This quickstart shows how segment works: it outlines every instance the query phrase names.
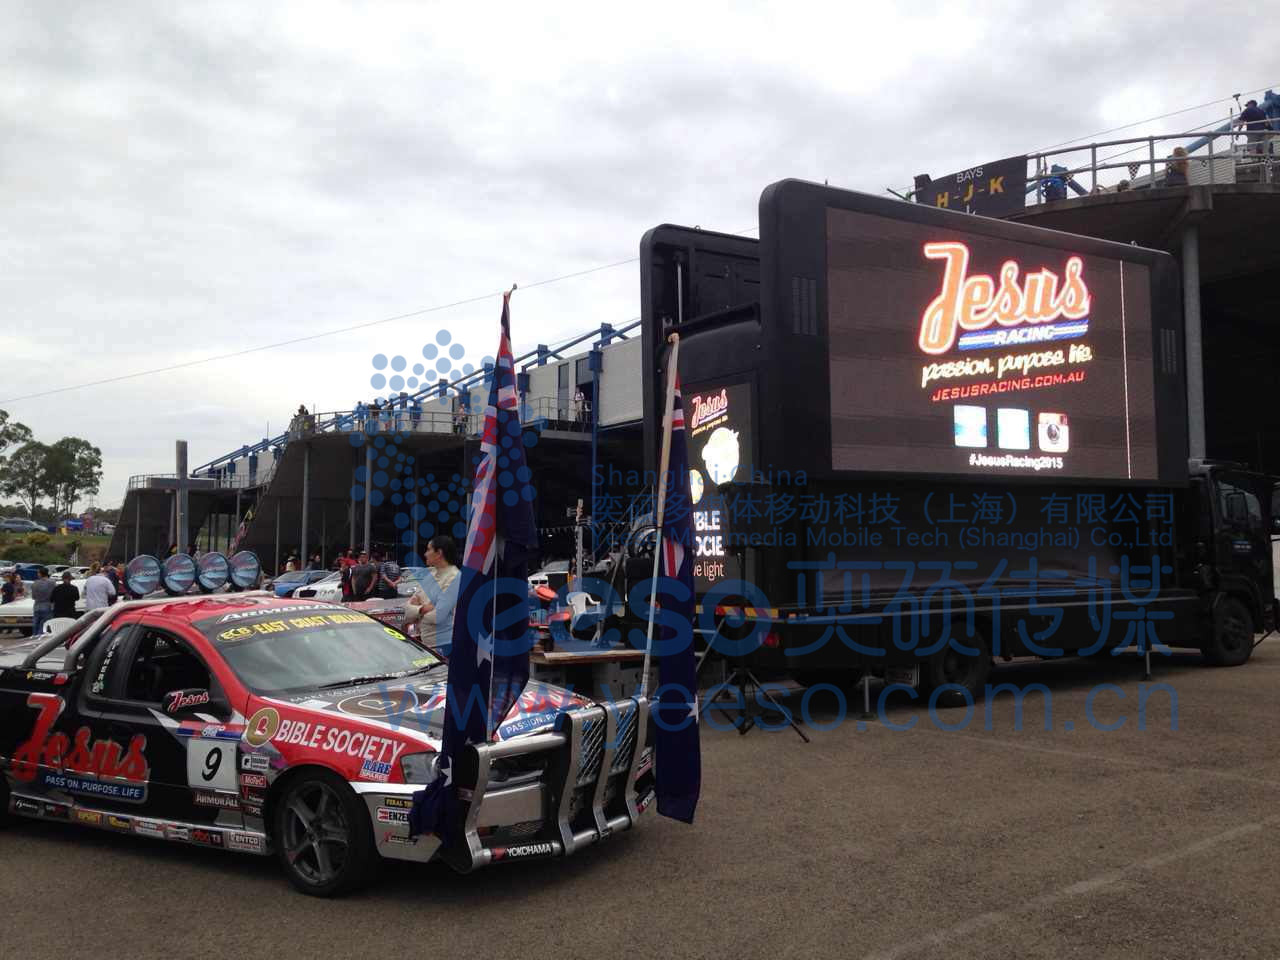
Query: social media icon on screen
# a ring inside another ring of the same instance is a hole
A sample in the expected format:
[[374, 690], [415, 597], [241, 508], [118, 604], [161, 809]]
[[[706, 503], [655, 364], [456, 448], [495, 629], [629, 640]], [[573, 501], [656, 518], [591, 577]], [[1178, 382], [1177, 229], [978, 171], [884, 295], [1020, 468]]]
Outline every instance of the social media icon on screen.
[[985, 406], [956, 405], [954, 409], [954, 444], [958, 447], [985, 448], [988, 444], [987, 417]]
[[997, 436], [999, 449], [1026, 450], [1030, 449], [1030, 420], [1029, 411], [1023, 409], [1007, 408], [998, 408], [997, 413]]
[[1069, 450], [1069, 432], [1067, 415], [1062, 413], [1039, 413], [1038, 418], [1038, 431], [1039, 447], [1043, 452], [1062, 453]]

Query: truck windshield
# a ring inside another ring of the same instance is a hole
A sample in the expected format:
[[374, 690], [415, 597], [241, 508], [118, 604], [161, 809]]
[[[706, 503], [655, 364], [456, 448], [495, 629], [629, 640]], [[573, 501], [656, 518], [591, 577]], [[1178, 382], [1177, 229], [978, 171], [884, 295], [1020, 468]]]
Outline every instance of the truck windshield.
[[351, 683], [393, 679], [429, 671], [444, 662], [430, 650], [364, 615], [350, 611], [334, 612], [321, 609], [314, 613], [280, 612], [267, 608], [248, 612], [240, 619], [216, 618], [196, 624], [245, 685], [258, 694], [282, 694], [339, 686]]

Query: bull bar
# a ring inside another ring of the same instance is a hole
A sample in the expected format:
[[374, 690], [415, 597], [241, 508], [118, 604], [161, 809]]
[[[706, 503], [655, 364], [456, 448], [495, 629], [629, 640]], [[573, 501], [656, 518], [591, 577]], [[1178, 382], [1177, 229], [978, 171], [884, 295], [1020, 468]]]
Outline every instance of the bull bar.
[[[508, 849], [530, 849], [540, 856], [565, 856], [635, 825], [644, 809], [636, 782], [640, 765], [649, 753], [650, 702], [645, 698], [634, 697], [561, 714], [557, 731], [469, 747], [455, 771], [463, 812], [460, 839], [441, 850], [441, 857], [463, 873], [505, 858]], [[502, 807], [504, 796], [531, 788], [540, 790], [542, 806], [542, 826], [514, 848], [487, 842], [481, 830], [496, 818], [486, 817], [486, 805]], [[547, 753], [546, 765], [536, 785], [505, 787], [490, 780], [496, 760], [529, 756]]]

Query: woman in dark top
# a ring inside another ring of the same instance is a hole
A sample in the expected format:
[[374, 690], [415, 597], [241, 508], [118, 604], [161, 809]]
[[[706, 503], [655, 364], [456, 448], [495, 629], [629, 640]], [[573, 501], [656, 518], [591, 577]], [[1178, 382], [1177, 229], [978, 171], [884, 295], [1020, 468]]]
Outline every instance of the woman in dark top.
[[23, 598], [26, 592], [24, 583], [16, 571], [10, 574], [0, 589], [0, 603], [7, 604]]

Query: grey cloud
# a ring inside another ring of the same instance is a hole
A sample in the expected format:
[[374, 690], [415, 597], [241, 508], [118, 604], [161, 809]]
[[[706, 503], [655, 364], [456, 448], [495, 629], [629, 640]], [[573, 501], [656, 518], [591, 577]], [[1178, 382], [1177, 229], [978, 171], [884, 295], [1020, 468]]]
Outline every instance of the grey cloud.
[[[746, 7], [711, 31], [701, 22], [674, 47], [565, 10], [566, 38], [509, 63], [492, 56], [482, 38], [418, 7], [358, 8], [381, 33], [335, 36], [323, 7], [296, 5], [44, 2], [7, 17], [0, 50], [9, 71], [0, 94], [0, 178], [9, 229], [0, 233], [0, 295], [14, 329], [10, 350], [22, 361], [4, 374], [0, 397], [214, 354], [413, 310], [634, 255], [642, 231], [665, 220], [733, 231], [754, 225], [759, 191], [770, 181], [795, 175], [872, 192], [1101, 129], [1107, 99], [1134, 97], [1134, 119], [1204, 100], [1260, 78], [1273, 62], [1270, 34], [1249, 26], [1257, 8], [1167, 3], [1156, 9], [1079, 4], [1050, 11], [1032, 3], [923, 5], [880, 36], [858, 31], [874, 10], [777, 8], [797, 30], [774, 30], [774, 7]], [[298, 346], [15, 407], [12, 412], [49, 434], [78, 433], [101, 445], [108, 463], [107, 503], [150, 455], [163, 470], [183, 429], [201, 460], [261, 436], [268, 419], [280, 425], [299, 401], [337, 407], [370, 393], [368, 359], [376, 351], [412, 353], [441, 325], [462, 331], [475, 358], [487, 353], [496, 305], [483, 303]], [[619, 322], [638, 313], [638, 271], [627, 267], [525, 292], [515, 302], [518, 347], [557, 340], [602, 321]], [[848, 36], [848, 62], [818, 60], [838, 56]]]

